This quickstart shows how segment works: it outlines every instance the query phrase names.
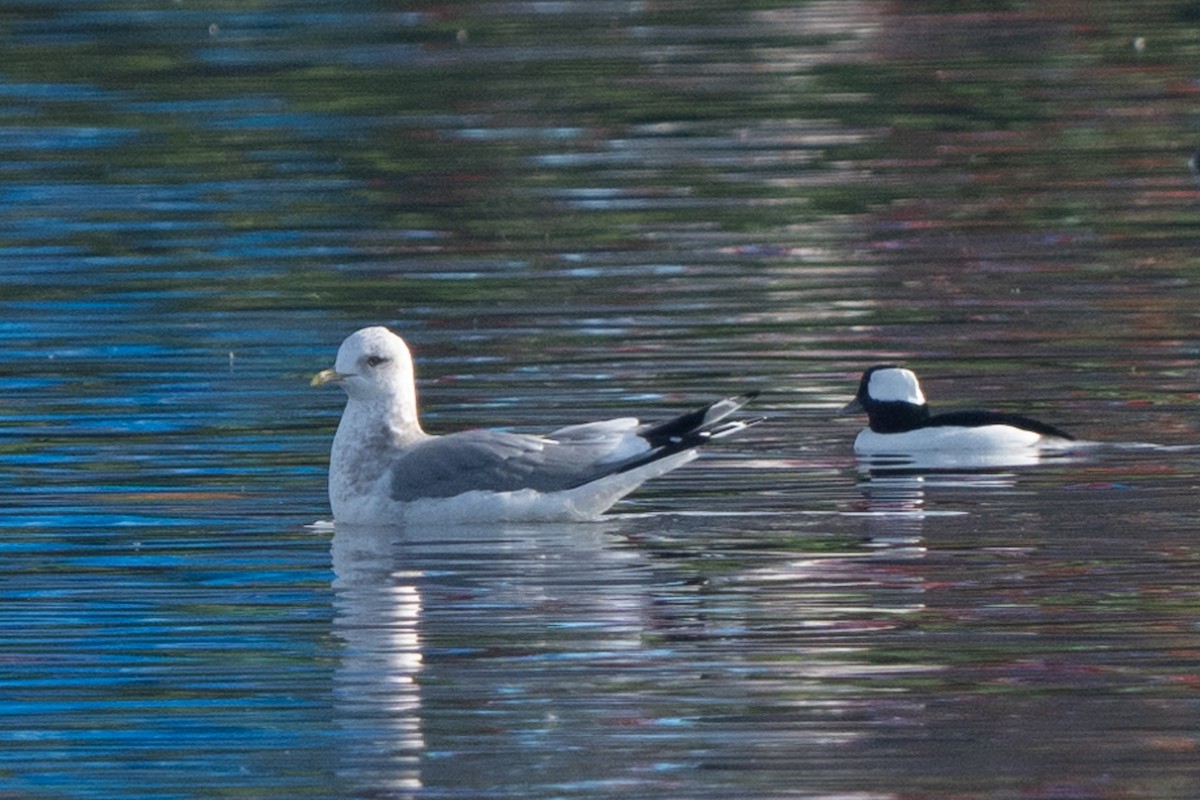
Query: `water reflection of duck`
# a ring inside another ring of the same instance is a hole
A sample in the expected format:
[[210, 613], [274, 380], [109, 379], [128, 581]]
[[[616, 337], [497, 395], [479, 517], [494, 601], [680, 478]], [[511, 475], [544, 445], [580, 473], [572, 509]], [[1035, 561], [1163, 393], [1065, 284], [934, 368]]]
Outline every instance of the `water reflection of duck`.
[[630, 417], [572, 425], [542, 436], [478, 429], [440, 436], [426, 434], [419, 424], [413, 364], [405, 341], [384, 327], [367, 327], [347, 337], [338, 351], [335, 367], [315, 375], [313, 385], [337, 383], [346, 391], [349, 400], [333, 441], [328, 492], [335, 517], [340, 523], [395, 524], [425, 520], [464, 522], [577, 520], [595, 518], [647, 480], [659, 476], [695, 458], [699, 447], [715, 439], [734, 434], [759, 421], [755, 419], [729, 420], [756, 392], [725, 399], [661, 423], [646, 423]]
[[907, 369], [891, 365], [880, 365], [868, 369], [863, 375], [855, 398], [840, 411], [844, 414], [866, 412], [870, 424], [855, 438], [854, 449], [859, 456], [932, 462], [932, 466], [984, 467], [1017, 463], [1033, 463], [1044, 451], [1065, 450], [1075, 440], [1072, 435], [1054, 426], [1017, 414], [978, 410], [956, 411], [931, 414], [915, 374]]

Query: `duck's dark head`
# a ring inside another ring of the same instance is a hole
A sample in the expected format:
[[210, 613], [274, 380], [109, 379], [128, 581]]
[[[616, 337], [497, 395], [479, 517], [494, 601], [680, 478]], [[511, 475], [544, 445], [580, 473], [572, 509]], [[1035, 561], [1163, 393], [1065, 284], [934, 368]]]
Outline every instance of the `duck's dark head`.
[[869, 428], [878, 433], [898, 433], [921, 427], [929, 418], [928, 407], [916, 376], [912, 371], [893, 365], [877, 365], [864, 372], [855, 398], [840, 410], [841, 414], [864, 413], [868, 414]]

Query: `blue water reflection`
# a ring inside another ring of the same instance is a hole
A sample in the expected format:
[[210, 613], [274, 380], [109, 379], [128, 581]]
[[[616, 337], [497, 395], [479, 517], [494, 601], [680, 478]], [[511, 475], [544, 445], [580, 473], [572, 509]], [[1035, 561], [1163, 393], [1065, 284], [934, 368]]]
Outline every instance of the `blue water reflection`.
[[[7, 787], [28, 796], [118, 797], [136, 783], [139, 796], [196, 796], [194, 780], [251, 780], [269, 790], [311, 792], [313, 781], [326, 782], [313, 737], [324, 738], [325, 703], [311, 690], [323, 684], [321, 629], [328, 626], [328, 565], [303, 537], [245, 536], [204, 543], [196, 539], [197, 523], [178, 524], [173, 532], [157, 521], [61, 515], [24, 521], [23, 540], [37, 546], [8, 555], [0, 582], [7, 612], [0, 628], [6, 654], [5, 702], [0, 710], [0, 733]], [[254, 761], [273, 749], [281, 769], [261, 774]], [[245, 614], [262, 619], [254, 631], [244, 630]], [[289, 759], [287, 752], [303, 747], [305, 759]]]
[[[0, 478], [0, 792], [31, 798], [394, 797], [892, 798], [1195, 797], [1196, 591], [1195, 188], [1189, 173], [1195, 12], [1175, 2], [986, 10], [862, 3], [465, 3], [404, 10], [370, 0], [246, 8], [210, 3], [38, 2], [8, 9], [0, 98], [0, 341], [4, 346]], [[414, 345], [427, 426], [436, 431], [482, 426], [541, 430], [622, 413], [656, 417], [756, 387], [769, 422], [635, 493], [600, 525], [369, 531], [326, 527], [325, 463], [341, 400], [306, 388], [348, 331], [389, 323]], [[888, 359], [932, 374], [930, 394], [1041, 414], [1110, 447], [1083, 457], [1016, 465], [861, 470], [850, 449], [860, 422], [835, 418], [865, 366]]]

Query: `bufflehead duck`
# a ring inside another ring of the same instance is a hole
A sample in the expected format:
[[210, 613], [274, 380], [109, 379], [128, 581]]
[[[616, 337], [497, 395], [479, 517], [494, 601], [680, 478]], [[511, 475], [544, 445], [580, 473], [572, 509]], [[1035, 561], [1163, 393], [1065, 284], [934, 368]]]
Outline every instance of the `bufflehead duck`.
[[762, 419], [727, 419], [758, 393], [754, 392], [715, 402], [665, 422], [643, 424], [631, 417], [572, 425], [541, 436], [490, 430], [474, 430], [438, 436], [425, 433], [419, 423], [413, 363], [405, 342], [385, 327], [369, 327], [351, 334], [340, 346], [334, 368], [322, 371], [311, 380], [313, 385], [337, 383], [349, 397], [333, 441], [329, 473], [329, 495], [335, 521], [363, 525], [397, 525], [409, 522], [439, 523], [574, 520], [595, 518], [648, 479], [664, 474], [697, 457], [697, 447], [754, 425]]
[[840, 411], [844, 414], [866, 412], [870, 426], [862, 430], [855, 439], [854, 450], [861, 455], [896, 455], [937, 452], [971, 454], [981, 454], [1061, 448], [1074, 440], [1073, 436], [1058, 428], [1018, 414], [975, 410], [931, 414], [915, 374], [910, 370], [892, 365], [879, 365], [868, 369], [863, 375], [855, 398]]

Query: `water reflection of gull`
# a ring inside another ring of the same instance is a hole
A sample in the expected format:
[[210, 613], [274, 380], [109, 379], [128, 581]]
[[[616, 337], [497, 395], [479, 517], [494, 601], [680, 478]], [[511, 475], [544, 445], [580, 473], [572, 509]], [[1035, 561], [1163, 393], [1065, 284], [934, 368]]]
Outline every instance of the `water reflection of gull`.
[[[364, 784], [404, 797], [421, 789], [420, 759], [425, 747], [420, 716], [421, 701], [417, 679], [424, 664], [419, 626], [423, 602], [416, 575], [396, 571], [391, 531], [383, 528], [362, 529], [350, 532], [337, 528], [332, 544], [335, 602], [334, 633], [343, 643], [343, 655], [336, 673], [335, 708], [340, 727], [345, 734], [345, 746], [340, 749], [339, 776], [353, 785]], [[377, 751], [385, 742], [390, 754], [381, 760]]]
[[871, 655], [881, 638], [901, 629], [924, 609], [920, 547], [827, 552], [791, 559], [749, 559], [740, 546], [712, 562], [696, 555], [709, 550], [690, 525], [680, 548], [656, 549], [632, 545], [626, 535], [660, 529], [661, 521], [642, 518], [591, 524], [388, 529], [339, 526], [332, 537], [336, 636], [342, 648], [334, 679], [341, 795], [404, 798], [449, 793], [462, 797], [567, 794], [617, 786], [635, 796], [687, 796], [697, 764], [743, 763], [778, 755], [780, 724], [820, 717], [820, 726], [798, 725], [787, 729], [787, 749], [816, 759], [868, 734], [854, 720], [863, 708], [907, 719], [915, 712], [902, 697], [881, 698], [853, 687], [875, 676], [926, 672], [930, 665], [881, 661]]
[[636, 588], [633, 598], [596, 577], [642, 557], [634, 550], [606, 547], [609, 523], [583, 525], [408, 527], [336, 526], [332, 542], [335, 605], [334, 634], [341, 641], [342, 653], [335, 675], [335, 708], [341, 734], [339, 777], [358, 791], [392, 797], [412, 797], [431, 785], [487, 783], [489, 770], [499, 774], [515, 767], [499, 749], [492, 755], [471, 754], [470, 765], [430, 756], [431, 751], [451, 754], [462, 747], [459, 736], [447, 732], [446, 719], [467, 717], [496, 703], [505, 690], [501, 684], [519, 682], [517, 673], [492, 672], [508, 647], [532, 652], [559, 645], [546, 639], [553, 612], [567, 607], [570, 626], [599, 631], [606, 651], [639, 647], [644, 592]]

